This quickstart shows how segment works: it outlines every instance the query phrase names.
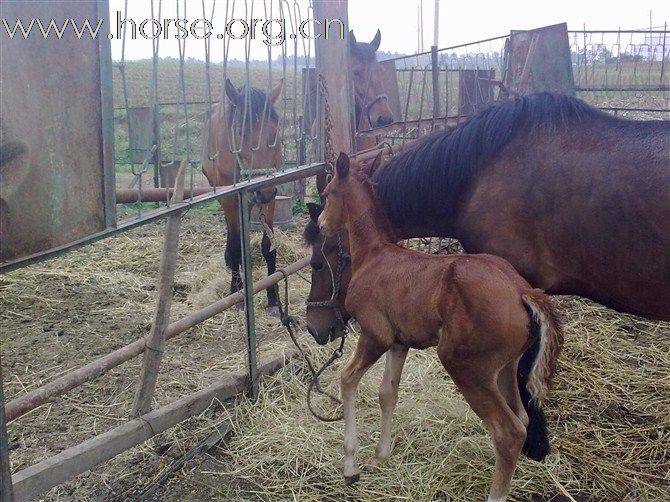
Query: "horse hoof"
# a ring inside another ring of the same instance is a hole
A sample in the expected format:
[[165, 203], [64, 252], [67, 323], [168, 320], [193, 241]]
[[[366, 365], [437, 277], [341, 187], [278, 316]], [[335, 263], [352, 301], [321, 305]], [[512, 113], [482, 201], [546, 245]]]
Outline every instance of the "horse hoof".
[[360, 473], [358, 473], [351, 476], [344, 476], [345, 485], [350, 486], [358, 482], [360, 478]]
[[265, 308], [267, 315], [277, 318], [281, 318], [281, 316], [280, 311], [278, 306], [269, 306]]
[[245, 308], [244, 302], [240, 302], [242, 303], [235, 304], [233, 308], [238, 312], [244, 312]]
[[371, 465], [374, 467], [378, 467], [382, 465], [387, 461], [389, 457], [384, 458], [380, 457], [374, 457], [371, 462]]

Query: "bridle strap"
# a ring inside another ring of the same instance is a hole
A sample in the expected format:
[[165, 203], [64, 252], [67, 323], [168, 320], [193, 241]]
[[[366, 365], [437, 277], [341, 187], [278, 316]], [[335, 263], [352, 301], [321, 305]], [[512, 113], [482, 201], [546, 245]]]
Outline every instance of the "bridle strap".
[[342, 273], [347, 264], [351, 258], [349, 254], [343, 247], [340, 234], [337, 234], [338, 254], [338, 260], [336, 266], [335, 273], [333, 277], [333, 291], [330, 299], [321, 301], [306, 301], [306, 307], [329, 308], [333, 309], [340, 328], [346, 331], [346, 323], [342, 314], [338, 300], [340, 292]]

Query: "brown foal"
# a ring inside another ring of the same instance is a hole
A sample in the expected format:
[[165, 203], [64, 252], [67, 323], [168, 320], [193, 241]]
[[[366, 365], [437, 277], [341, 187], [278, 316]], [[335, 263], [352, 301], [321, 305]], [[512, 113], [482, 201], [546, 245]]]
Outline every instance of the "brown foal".
[[402, 368], [409, 348], [423, 349], [435, 345], [441, 362], [475, 413], [481, 418], [493, 440], [496, 458], [489, 501], [504, 501], [510, 490], [512, 476], [525, 439], [528, 420], [517, 386], [517, 364], [522, 355], [539, 336], [540, 343], [527, 386], [533, 399], [540, 402], [546, 397], [563, 338], [559, 320], [547, 296], [540, 290], [534, 289], [503, 259], [489, 255], [434, 256], [397, 246], [393, 229], [377, 198], [370, 176], [380, 163], [380, 155], [367, 169], [341, 153], [336, 164], [335, 175], [324, 191], [326, 205], [319, 219], [319, 226], [328, 237], [346, 227], [349, 236], [352, 272], [345, 302], [346, 309], [359, 322], [361, 333], [355, 351], [340, 375], [345, 425], [344, 452], [344, 476], [347, 483], [357, 482], [360, 475], [355, 456], [358, 445], [355, 418], [355, 399], [358, 385], [365, 372], [386, 352], [386, 364], [379, 395], [382, 414], [381, 436], [375, 452], [377, 461], [385, 461], [391, 454], [391, 424]]

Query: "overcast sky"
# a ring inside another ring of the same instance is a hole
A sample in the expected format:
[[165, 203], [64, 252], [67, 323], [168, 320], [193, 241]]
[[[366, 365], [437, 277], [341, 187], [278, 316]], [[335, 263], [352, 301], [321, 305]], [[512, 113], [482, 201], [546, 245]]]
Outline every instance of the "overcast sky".
[[[438, 47], [445, 47], [506, 34], [513, 29], [530, 29], [567, 21], [569, 29], [582, 29], [585, 23], [587, 30], [649, 28], [651, 11], [653, 26], [662, 27], [670, 18], [670, 1], [643, 0], [441, 0], [440, 7]], [[419, 0], [350, 0], [349, 5], [349, 28], [354, 30], [359, 41], [370, 41], [379, 27], [382, 33], [381, 51], [413, 53], [417, 50], [417, 35]], [[226, 13], [226, 0], [217, 0], [215, 14], [211, 16], [212, 0], [205, 0], [206, 12], [205, 18], [212, 22], [214, 34], [222, 33], [226, 22], [234, 18], [249, 19], [253, 16], [249, 10], [245, 14], [244, 0], [235, 1], [235, 12]], [[433, 42], [434, 0], [423, 0], [424, 48], [428, 51]], [[278, 1], [247, 0], [247, 6], [254, 5], [253, 18], [279, 18]], [[126, 59], [150, 58], [152, 52], [150, 40], [127, 40]], [[130, 0], [128, 16], [138, 23], [151, 16], [151, 0]], [[186, 56], [204, 59], [204, 42], [189, 36], [186, 40]], [[187, 13], [178, 17], [191, 21], [203, 17], [201, 0], [186, 0]], [[178, 57], [178, 46], [172, 35], [178, 32], [173, 28], [169, 40], [160, 40], [160, 56]], [[258, 38], [251, 43], [251, 57], [257, 59], [267, 58], [267, 47], [261, 42], [264, 38], [258, 27]], [[161, 18], [176, 18], [175, 0], [163, 0]], [[116, 26], [117, 11], [124, 13], [124, 0], [110, 0], [111, 25]], [[245, 45], [240, 41], [232, 43], [229, 58], [243, 59]], [[211, 43], [212, 59], [220, 61], [223, 57], [221, 41], [213, 38]], [[112, 40], [113, 59], [121, 59], [121, 41]], [[302, 7], [302, 19], [307, 18], [307, 1], [302, 0], [297, 2]], [[281, 53], [275, 46], [272, 50], [273, 58]], [[286, 34], [293, 32], [287, 19]], [[272, 5], [272, 16], [263, 12]], [[154, 0], [156, 18], [158, 1]], [[236, 29], [240, 30], [244, 27], [237, 22]], [[146, 31], [150, 33], [151, 27], [147, 25]], [[289, 55], [294, 52], [290, 44]]]

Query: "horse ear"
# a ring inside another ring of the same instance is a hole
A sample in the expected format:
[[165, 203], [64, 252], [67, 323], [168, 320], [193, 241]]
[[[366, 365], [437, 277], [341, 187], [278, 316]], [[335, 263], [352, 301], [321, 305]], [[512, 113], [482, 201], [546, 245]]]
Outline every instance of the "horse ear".
[[225, 87], [226, 94], [233, 105], [239, 106], [240, 100], [240, 94], [232, 83], [229, 78], [226, 78]]
[[323, 206], [321, 204], [313, 203], [306, 203], [311, 221], [315, 223], [318, 223], [318, 219], [323, 210]]
[[370, 45], [376, 53], [380, 45], [381, 39], [381, 33], [379, 29], [378, 29]]
[[356, 47], [357, 41], [353, 30], [350, 30], [349, 35], [349, 40], [350, 48], [352, 48], [352, 49]]
[[349, 173], [350, 162], [349, 158], [345, 152], [341, 152], [337, 160], [336, 165], [336, 171], [337, 177], [342, 179], [347, 177], [348, 171]]
[[284, 83], [284, 78], [281, 78], [277, 84], [273, 87], [268, 96], [269, 101], [273, 106], [276, 101], [279, 96], [280, 96]]
[[373, 175], [380, 166], [381, 164], [383, 153], [384, 152], [380, 151], [371, 163], [365, 165], [364, 170], [365, 174], [371, 179]]

